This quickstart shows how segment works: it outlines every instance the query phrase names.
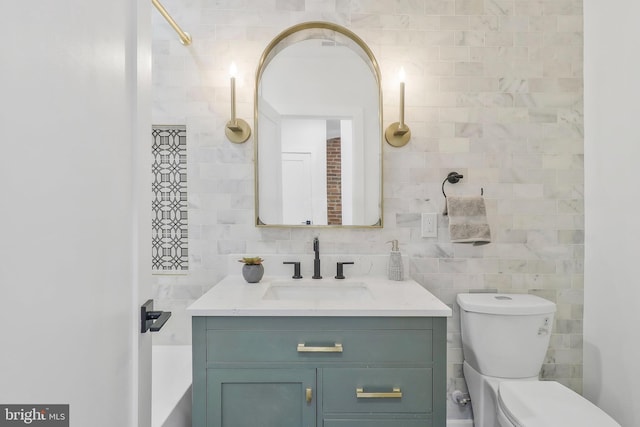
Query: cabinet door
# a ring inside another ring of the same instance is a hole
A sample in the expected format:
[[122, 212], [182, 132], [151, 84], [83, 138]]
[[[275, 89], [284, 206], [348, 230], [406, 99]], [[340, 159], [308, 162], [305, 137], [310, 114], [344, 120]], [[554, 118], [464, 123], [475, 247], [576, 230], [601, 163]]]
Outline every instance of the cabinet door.
[[270, 427], [315, 427], [316, 419], [316, 369], [207, 369], [207, 427], [247, 427], [251, 426]]

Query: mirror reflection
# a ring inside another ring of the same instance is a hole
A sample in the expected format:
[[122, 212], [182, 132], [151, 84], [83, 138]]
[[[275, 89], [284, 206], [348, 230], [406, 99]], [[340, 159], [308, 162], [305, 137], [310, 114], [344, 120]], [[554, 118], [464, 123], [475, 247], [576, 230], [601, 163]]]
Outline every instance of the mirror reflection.
[[345, 29], [328, 23], [307, 23], [289, 29], [276, 38], [265, 51], [257, 74], [256, 91], [256, 225], [319, 226], [382, 226], [381, 99], [378, 68], [373, 55], [359, 38]]

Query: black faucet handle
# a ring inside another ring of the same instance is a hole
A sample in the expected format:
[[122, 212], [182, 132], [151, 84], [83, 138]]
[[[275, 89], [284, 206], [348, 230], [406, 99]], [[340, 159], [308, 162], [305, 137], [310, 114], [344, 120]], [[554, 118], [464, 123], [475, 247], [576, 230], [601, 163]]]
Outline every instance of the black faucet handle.
[[353, 262], [337, 262], [337, 272], [335, 278], [336, 279], [345, 279], [345, 277], [343, 273], [343, 266], [346, 265], [352, 265], [355, 263]]
[[291, 277], [294, 279], [300, 279], [304, 277], [301, 274], [301, 263], [299, 262], [290, 262], [286, 261], [282, 263], [285, 264], [293, 264], [294, 266], [294, 275]]

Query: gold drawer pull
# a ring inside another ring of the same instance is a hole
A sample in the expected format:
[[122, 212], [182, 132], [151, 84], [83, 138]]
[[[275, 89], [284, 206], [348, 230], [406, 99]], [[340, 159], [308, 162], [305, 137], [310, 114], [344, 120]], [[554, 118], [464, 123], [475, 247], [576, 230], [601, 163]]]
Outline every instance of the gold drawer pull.
[[343, 353], [343, 347], [341, 343], [336, 343], [332, 346], [307, 346], [303, 343], [299, 343], [296, 350], [300, 353], [307, 352], [332, 353]]
[[306, 388], [306, 392], [305, 394], [307, 403], [311, 403], [311, 402], [313, 398], [313, 392], [312, 388]]
[[356, 388], [356, 397], [359, 398], [402, 398], [402, 393], [400, 388], [396, 388], [394, 387], [391, 392], [364, 392], [363, 388]]

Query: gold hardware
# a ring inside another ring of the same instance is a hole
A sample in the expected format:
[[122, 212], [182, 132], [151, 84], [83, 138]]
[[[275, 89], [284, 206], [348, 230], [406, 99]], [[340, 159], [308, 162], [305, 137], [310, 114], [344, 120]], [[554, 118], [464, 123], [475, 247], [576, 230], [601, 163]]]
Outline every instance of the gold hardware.
[[364, 388], [356, 388], [356, 397], [359, 398], [401, 398], [402, 394], [401, 389], [394, 387], [391, 392], [364, 392]]
[[313, 396], [313, 392], [312, 388], [306, 388], [306, 394], [305, 392], [306, 397], [306, 401], [307, 403], [311, 403]]
[[229, 141], [233, 142], [238, 144], [246, 142], [251, 134], [251, 130], [248, 123], [242, 119], [236, 118], [235, 123], [230, 120], [227, 124], [225, 128], [225, 134]]
[[180, 37], [180, 40], [183, 45], [187, 46], [191, 44], [192, 40], [191, 36], [188, 33], [184, 32], [170, 15], [161, 3], [157, 0], [152, 0], [153, 4], [159, 12], [167, 21], [173, 29], [177, 32]]
[[230, 70], [231, 77], [230, 81], [231, 93], [231, 118], [227, 123], [225, 129], [225, 134], [230, 142], [238, 144], [243, 143], [247, 141], [251, 134], [251, 129], [248, 123], [244, 120], [236, 117], [236, 99], [235, 92], [236, 94], [235, 85], [236, 87], [235, 77], [237, 70], [234, 62], [233, 64], [232, 62]]
[[405, 90], [405, 85], [404, 81], [405, 75], [404, 70], [402, 67], [399, 73], [400, 84], [399, 115], [400, 120], [391, 124], [385, 131], [385, 140], [391, 145], [395, 147], [401, 147], [407, 144], [411, 137], [411, 132], [409, 128], [405, 123], [404, 118]]
[[299, 343], [296, 350], [300, 353], [308, 352], [329, 353], [343, 353], [343, 346], [339, 343], [335, 343], [334, 346], [311, 346], [307, 347], [305, 343]]
[[401, 128], [400, 122], [395, 122], [388, 126], [385, 132], [385, 138], [387, 143], [395, 147], [401, 147], [407, 144], [411, 137], [411, 132], [408, 126], [404, 125], [404, 128]]

